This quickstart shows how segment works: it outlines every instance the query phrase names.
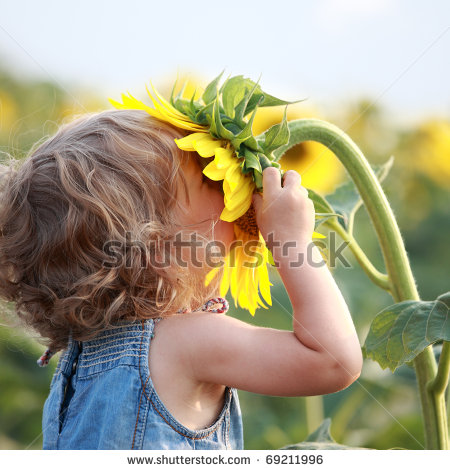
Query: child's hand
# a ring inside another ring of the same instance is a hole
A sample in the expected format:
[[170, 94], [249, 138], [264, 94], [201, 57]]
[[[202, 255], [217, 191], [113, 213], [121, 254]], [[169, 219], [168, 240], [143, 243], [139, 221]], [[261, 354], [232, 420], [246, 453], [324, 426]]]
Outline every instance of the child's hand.
[[[276, 241], [282, 244], [293, 241], [303, 246], [311, 241], [314, 228], [315, 214], [313, 201], [309, 199], [307, 190], [301, 186], [301, 177], [295, 170], [288, 170], [283, 176], [283, 188], [281, 184], [281, 176], [278, 169], [269, 166], [263, 172], [263, 194], [254, 194], [253, 200], [258, 226], [266, 242]], [[273, 239], [269, 240], [271, 232]]]

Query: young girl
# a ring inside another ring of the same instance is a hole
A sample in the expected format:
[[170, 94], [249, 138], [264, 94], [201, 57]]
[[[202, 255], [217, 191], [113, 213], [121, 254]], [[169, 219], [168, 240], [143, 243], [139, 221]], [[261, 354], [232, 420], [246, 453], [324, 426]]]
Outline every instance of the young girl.
[[112, 110], [84, 116], [62, 127], [54, 136], [36, 148], [17, 170], [12, 166], [3, 179], [0, 212], [0, 294], [4, 299], [15, 302], [18, 315], [44, 337], [51, 351], [62, 350], [43, 411], [43, 449], [244, 449], [243, 432], [237, 389], [275, 396], [301, 396], [333, 393], [348, 386], [358, 378], [362, 364], [360, 345], [348, 308], [317, 248], [311, 242], [314, 225], [314, 207], [295, 170], [286, 172], [282, 180], [277, 169], [268, 167], [263, 173], [263, 195], [255, 194], [253, 200], [258, 226], [266, 241], [271, 240], [272, 254], [293, 306], [293, 331], [256, 327], [220, 313], [226, 312], [226, 301], [217, 297], [219, 278], [205, 288], [204, 279], [208, 267], [203, 243], [182, 244], [176, 234], [196, 234], [202, 240], [214, 241], [228, 249], [234, 237], [233, 224], [219, 219], [224, 206], [221, 185], [204, 178], [197, 153], [180, 151], [173, 140], [185, 136], [184, 132], [139, 110]]

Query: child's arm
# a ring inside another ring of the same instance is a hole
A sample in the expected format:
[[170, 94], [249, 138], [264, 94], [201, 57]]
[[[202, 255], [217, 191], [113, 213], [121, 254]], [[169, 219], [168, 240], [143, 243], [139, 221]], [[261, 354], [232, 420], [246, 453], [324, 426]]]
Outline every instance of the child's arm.
[[[282, 189], [278, 170], [268, 168], [263, 173], [264, 197], [257, 195], [254, 199], [258, 225], [267, 242], [271, 232], [281, 245], [272, 247], [275, 261], [280, 263], [279, 271], [293, 305], [293, 331], [256, 327], [231, 317], [206, 313], [197, 313], [167, 318], [159, 327], [169, 327], [174, 359], [179, 358], [180, 369], [199, 382], [217, 383], [256, 393], [281, 396], [296, 396], [332, 393], [348, 386], [358, 378], [362, 365], [362, 356], [357, 335], [346, 304], [316, 246], [312, 250], [314, 265], [307, 258], [299, 267], [290, 266], [290, 261], [296, 261], [299, 254], [305, 254], [314, 228], [314, 208], [305, 189], [300, 187], [300, 175], [293, 171], [286, 172]], [[289, 249], [289, 256], [282, 256], [282, 246], [288, 242], [295, 242], [296, 246]]]
[[293, 329], [299, 341], [309, 348], [343, 361], [350, 366], [350, 370], [360, 371], [362, 363], [362, 355], [356, 332], [346, 303], [318, 249], [311, 240], [314, 224], [314, 206], [304, 187], [300, 187], [300, 175], [294, 171], [285, 172], [283, 189], [278, 170], [268, 168], [264, 173], [264, 198], [260, 196], [255, 197], [258, 225], [267, 242], [270, 232], [277, 243], [272, 249], [273, 256], [290, 299], [294, 312]]

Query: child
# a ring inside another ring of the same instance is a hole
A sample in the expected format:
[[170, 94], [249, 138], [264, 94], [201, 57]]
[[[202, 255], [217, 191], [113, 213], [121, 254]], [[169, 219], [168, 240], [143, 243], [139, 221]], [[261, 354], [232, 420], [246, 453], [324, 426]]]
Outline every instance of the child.
[[[2, 180], [0, 219], [0, 296], [16, 303], [17, 314], [44, 337], [52, 351], [62, 350], [43, 411], [43, 449], [244, 449], [242, 423], [237, 389], [274, 396], [302, 396], [332, 393], [351, 385], [359, 376], [363, 360], [358, 339], [346, 303], [316, 247], [310, 242], [314, 227], [314, 207], [295, 170], [286, 172], [282, 180], [275, 167], [263, 171], [263, 194], [253, 195], [258, 226], [266, 241], [272, 239], [271, 251], [293, 306], [293, 331], [256, 327], [220, 313], [228, 308], [223, 298], [204, 303], [217, 295], [219, 279], [204, 287], [205, 255], [202, 246], [194, 253], [191, 245], [182, 245], [183, 262], [172, 253], [176, 233], [195, 233], [203, 240], [213, 240], [228, 249], [234, 237], [233, 224], [218, 219], [224, 206], [221, 185], [204, 178], [197, 154], [179, 150], [173, 140], [185, 136], [184, 132], [139, 110], [115, 110], [86, 115], [66, 125], [32, 152], [19, 169], [12, 169]], [[204, 262], [194, 263], [193, 255]], [[296, 262], [304, 255], [304, 263]]]

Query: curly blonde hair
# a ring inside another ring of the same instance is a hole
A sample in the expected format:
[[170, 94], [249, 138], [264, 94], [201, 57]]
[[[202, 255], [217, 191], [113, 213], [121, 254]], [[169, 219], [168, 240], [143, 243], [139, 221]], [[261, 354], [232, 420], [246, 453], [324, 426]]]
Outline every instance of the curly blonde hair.
[[[169, 268], [155, 270], [142, 262], [149, 256], [169, 250], [163, 241], [171, 239], [179, 229], [173, 211], [181, 182], [188, 198], [182, 163], [188, 155], [176, 146], [174, 139], [185, 136], [186, 132], [153, 118], [142, 110], [110, 110], [84, 115], [60, 127], [56, 134], [32, 150], [24, 162], [14, 161], [8, 166], [3, 165], [0, 194], [0, 297], [13, 302], [19, 318], [38, 332], [53, 351], [65, 348], [70, 331], [74, 339], [81, 341], [90, 339], [117, 321], [154, 318], [173, 314], [183, 307], [196, 308], [217, 290], [217, 282], [204, 288], [204, 272], [192, 273], [189, 269], [172, 262]], [[128, 247], [129, 236], [150, 246], [150, 251], [125, 250], [123, 262], [118, 264], [105, 263], [105, 242], [112, 241]]]

